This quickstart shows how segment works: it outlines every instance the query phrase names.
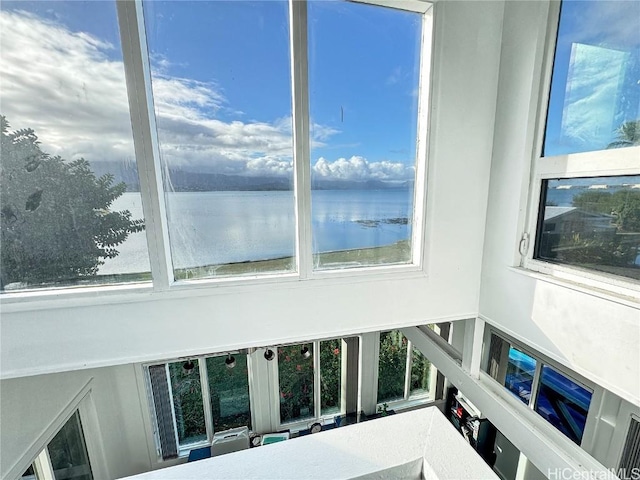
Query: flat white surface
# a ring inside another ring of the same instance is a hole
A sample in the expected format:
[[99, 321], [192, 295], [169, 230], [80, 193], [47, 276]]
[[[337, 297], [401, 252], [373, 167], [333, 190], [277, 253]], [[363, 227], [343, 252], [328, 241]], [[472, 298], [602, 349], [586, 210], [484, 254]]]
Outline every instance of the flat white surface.
[[338, 479], [375, 478], [379, 479], [420, 478], [424, 463], [425, 479], [494, 479], [498, 478], [435, 406], [331, 430], [265, 446], [146, 473], [127, 478], [131, 480], [156, 479], [160, 480], [271, 479]]

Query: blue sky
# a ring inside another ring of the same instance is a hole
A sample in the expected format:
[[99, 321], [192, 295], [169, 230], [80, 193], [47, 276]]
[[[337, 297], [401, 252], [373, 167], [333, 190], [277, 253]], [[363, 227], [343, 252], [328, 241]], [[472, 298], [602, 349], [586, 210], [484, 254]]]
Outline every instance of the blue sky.
[[[171, 167], [243, 175], [291, 175], [292, 151], [288, 7], [286, 1], [147, 1], [144, 5], [153, 75], [153, 84], [163, 158]], [[309, 78], [312, 143], [311, 161], [314, 174], [332, 179], [403, 181], [413, 177], [415, 158], [420, 17], [416, 14], [339, 1], [318, 0], [309, 3]], [[3, 1], [1, 22], [3, 78], [2, 112], [14, 128], [33, 127], [48, 151], [71, 159], [81, 156], [94, 161], [133, 163], [133, 145], [114, 1]], [[582, 1], [566, 0], [563, 5], [545, 147], [545, 155], [604, 149], [615, 136], [615, 128], [624, 121], [638, 118], [640, 66], [639, 1]]]
[[548, 156], [578, 152], [603, 150], [615, 139], [615, 130], [625, 121], [640, 120], [640, 2], [634, 0], [612, 1], [587, 1], [565, 0], [562, 6], [554, 66], [544, 153]]
[[[242, 175], [292, 175], [291, 95], [288, 4], [281, 0], [265, 1], [146, 1], [144, 8], [162, 155], [170, 167]], [[330, 179], [403, 181], [414, 177], [420, 25], [420, 15], [351, 3], [322, 0], [309, 4], [310, 101], [312, 140], [311, 162], [316, 174]], [[3, 80], [3, 111], [13, 128], [33, 127], [47, 151], [71, 158], [82, 156], [93, 161], [133, 161], [133, 151], [115, 3], [108, 1], [2, 2]], [[37, 62], [38, 75], [32, 73]]]

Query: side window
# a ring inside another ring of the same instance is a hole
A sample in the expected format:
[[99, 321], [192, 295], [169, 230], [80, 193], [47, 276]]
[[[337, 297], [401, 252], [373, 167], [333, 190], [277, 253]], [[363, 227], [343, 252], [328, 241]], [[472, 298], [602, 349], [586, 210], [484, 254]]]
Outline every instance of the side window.
[[486, 361], [483, 370], [520, 400], [531, 408], [557, 429], [577, 444], [581, 443], [593, 394], [593, 390], [566, 375], [559, 370], [533, 355], [492, 332], [487, 343], [485, 341], [486, 357]]
[[93, 480], [94, 476], [90, 462], [79, 412], [75, 412], [39, 454], [34, 461], [21, 476], [21, 480]]
[[548, 273], [566, 273], [605, 282], [620, 284], [613, 276], [619, 277], [623, 284], [637, 291], [640, 278], [640, 144], [640, 87], [637, 82], [640, 62], [640, 39], [637, 34], [637, 20], [640, 16], [639, 2], [594, 0], [589, 2], [566, 1], [561, 4], [546, 117], [540, 148], [541, 152], [535, 167], [534, 195], [539, 192], [538, 205], [533, 205], [529, 229], [534, 232], [535, 245], [528, 253], [526, 266]]

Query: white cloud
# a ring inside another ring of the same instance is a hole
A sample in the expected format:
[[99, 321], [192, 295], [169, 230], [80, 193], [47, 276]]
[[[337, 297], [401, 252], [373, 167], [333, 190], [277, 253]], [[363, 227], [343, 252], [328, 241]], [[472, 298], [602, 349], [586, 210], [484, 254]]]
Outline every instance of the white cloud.
[[[123, 62], [113, 57], [118, 48], [87, 33], [71, 31], [62, 25], [25, 12], [4, 10], [0, 14], [0, 60], [2, 64], [2, 114], [6, 116], [12, 129], [32, 128], [40, 139], [44, 151], [70, 159], [83, 157], [90, 161], [131, 162], [134, 153]], [[292, 173], [292, 128], [290, 116], [269, 121], [222, 121], [220, 114], [233, 112], [219, 86], [186, 78], [172, 77], [167, 73], [172, 64], [168, 59], [159, 57], [153, 79], [154, 97], [162, 156], [169, 166], [231, 174], [256, 175], [284, 175]], [[361, 156], [329, 162], [320, 158], [313, 171], [327, 178], [362, 179], [404, 179], [413, 175], [403, 164], [388, 162], [370, 163]], [[314, 148], [321, 146], [340, 131], [313, 122], [311, 143]]]
[[361, 181], [373, 179], [388, 181], [395, 181], [408, 180], [414, 177], [414, 168], [399, 162], [382, 161], [378, 162], [369, 162], [366, 158], [359, 156], [353, 156], [348, 159], [344, 158], [340, 158], [332, 162], [322, 157], [312, 166], [312, 172], [318, 177], [326, 179], [331, 179], [357, 181]]

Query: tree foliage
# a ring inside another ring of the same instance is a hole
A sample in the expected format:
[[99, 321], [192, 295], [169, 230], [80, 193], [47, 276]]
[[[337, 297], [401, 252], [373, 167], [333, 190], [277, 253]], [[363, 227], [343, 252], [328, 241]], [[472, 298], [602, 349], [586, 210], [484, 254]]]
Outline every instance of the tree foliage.
[[66, 282], [96, 275], [104, 260], [118, 256], [117, 247], [125, 241], [129, 234], [143, 230], [143, 220], [132, 220], [130, 211], [110, 211], [111, 204], [126, 191], [125, 183], [115, 183], [112, 175], [95, 176], [87, 160], [82, 158], [67, 162], [59, 156], [52, 156], [42, 151], [34, 130], [26, 129], [10, 132], [6, 119], [0, 115], [2, 164], [0, 172], [1, 196], [1, 259], [2, 273], [0, 283], [2, 289], [10, 283], [19, 282], [33, 285]]
[[606, 148], [622, 148], [640, 145], [640, 120], [636, 120], [634, 121], [628, 121], [623, 123], [616, 131], [617, 137], [615, 141], [610, 143]]

